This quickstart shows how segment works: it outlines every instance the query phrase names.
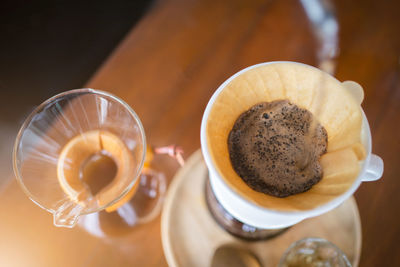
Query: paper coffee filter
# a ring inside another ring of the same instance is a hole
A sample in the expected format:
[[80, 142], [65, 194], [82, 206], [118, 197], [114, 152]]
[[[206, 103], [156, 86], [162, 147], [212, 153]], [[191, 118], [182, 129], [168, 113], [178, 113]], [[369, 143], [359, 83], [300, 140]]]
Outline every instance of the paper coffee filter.
[[[313, 67], [297, 63], [284, 62], [258, 66], [242, 73], [229, 82], [217, 97], [211, 108], [207, 121], [206, 131], [208, 148], [212, 159], [220, 175], [231, 188], [246, 199], [263, 207], [278, 210], [293, 211], [313, 209], [337, 197], [347, 191], [356, 179], [360, 170], [359, 160], [365, 158], [365, 149], [360, 142], [362, 117], [360, 105], [342, 84], [331, 76]], [[328, 152], [319, 159], [323, 169], [323, 179], [306, 192], [283, 198], [279, 198], [255, 191], [248, 186], [236, 173], [231, 165], [228, 148], [228, 135], [239, 115], [254, 105], [261, 102], [267, 102], [286, 99], [298, 106], [309, 110], [314, 116], [325, 128], [328, 134]]]

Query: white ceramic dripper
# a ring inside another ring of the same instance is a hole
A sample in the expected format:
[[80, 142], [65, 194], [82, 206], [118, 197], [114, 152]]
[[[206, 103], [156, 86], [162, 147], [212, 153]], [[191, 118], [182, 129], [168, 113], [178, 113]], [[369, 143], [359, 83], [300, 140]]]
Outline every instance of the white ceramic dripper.
[[[291, 226], [305, 219], [323, 214], [333, 209], [342, 203], [355, 192], [362, 182], [369, 181], [373, 181], [379, 179], [383, 173], [383, 162], [380, 157], [371, 153], [371, 149], [372, 145], [370, 128], [364, 112], [362, 112], [363, 118], [361, 135], [363, 144], [367, 153], [366, 157], [361, 164], [361, 169], [357, 178], [352, 185], [346, 192], [327, 203], [306, 211], [281, 211], [264, 208], [245, 199], [228, 186], [218, 171], [212, 159], [207, 144], [206, 125], [212, 107], [218, 96], [231, 81], [241, 74], [249, 70], [263, 65], [281, 63], [283, 62], [269, 62], [251, 66], [238, 72], [225, 81], [215, 92], [209, 101], [203, 116], [201, 127], [201, 147], [204, 158], [209, 171], [210, 182], [215, 196], [221, 205], [234, 217], [238, 220], [251, 226], [263, 229], [277, 229]], [[346, 81], [342, 85], [348, 89], [357, 102], [361, 103], [363, 96], [363, 92], [361, 86], [354, 82]]]

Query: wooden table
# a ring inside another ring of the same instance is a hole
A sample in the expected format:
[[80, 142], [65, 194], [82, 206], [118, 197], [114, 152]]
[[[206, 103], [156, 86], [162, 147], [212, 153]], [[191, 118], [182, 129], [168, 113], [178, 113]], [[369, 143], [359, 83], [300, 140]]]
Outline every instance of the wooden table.
[[[316, 42], [302, 8], [297, 0], [255, 0], [251, 1], [233, 0], [158, 0], [86, 85], [90, 87], [109, 91], [120, 97], [133, 107], [143, 122], [149, 143], [155, 145], [178, 144], [183, 147], [186, 157], [200, 147], [199, 131], [202, 114], [211, 95], [224, 80], [244, 67], [265, 61], [286, 60], [297, 61], [312, 65], [318, 65], [315, 53]], [[385, 165], [384, 176], [380, 181], [362, 184], [355, 195], [359, 206], [363, 228], [363, 242], [360, 266], [400, 266], [400, 217], [398, 209], [400, 202], [400, 181], [397, 176], [400, 171], [399, 157], [400, 149], [400, 75], [399, 61], [400, 57], [400, 3], [393, 1], [357, 1], [335, 0], [340, 30], [340, 49], [336, 75], [339, 80], [355, 80], [364, 87], [365, 95], [363, 106], [370, 123], [373, 137], [373, 151], [384, 159]], [[166, 266], [160, 239], [160, 218], [137, 229], [130, 239], [136, 244], [129, 254], [137, 266]], [[179, 166], [171, 160], [160, 158], [157, 168], [167, 170], [169, 182]], [[100, 258], [107, 258], [107, 254], [98, 253]], [[52, 228], [50, 218], [46, 227]], [[29, 209], [39, 209], [32, 204]]]
[[[89, 82], [87, 86], [110, 90], [127, 101], [136, 111], [142, 120], [150, 143], [157, 145], [176, 143], [183, 147], [187, 156], [200, 147], [199, 133], [202, 114], [211, 95], [225, 79], [244, 67], [265, 61], [284, 60], [297, 61], [316, 65], [315, 43], [303, 10], [298, 1], [287, 0], [275, 1], [247, 1], [169, 0], [158, 2], [132, 31]], [[336, 77], [340, 80], [355, 80], [363, 86], [365, 93], [363, 108], [370, 122], [373, 139], [373, 151], [384, 159], [385, 165], [384, 177], [379, 181], [363, 184], [355, 194], [359, 206], [363, 228], [363, 242], [360, 266], [400, 266], [400, 195], [397, 191], [400, 186], [398, 176], [400, 172], [400, 28], [400, 1], [353, 1], [339, 0], [335, 1], [340, 29], [340, 48]], [[165, 265], [159, 238], [159, 221], [146, 227], [149, 243], [145, 243], [137, 254], [139, 263], [148, 263], [147, 255], [151, 249], [152, 261], [155, 265]]]

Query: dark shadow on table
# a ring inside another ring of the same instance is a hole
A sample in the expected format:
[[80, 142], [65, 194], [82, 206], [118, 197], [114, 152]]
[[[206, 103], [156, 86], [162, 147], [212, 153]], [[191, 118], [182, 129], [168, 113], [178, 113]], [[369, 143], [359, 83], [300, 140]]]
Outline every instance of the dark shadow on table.
[[19, 1], [7, 0], [2, 2], [0, 10], [0, 34], [1, 38], [0, 47], [0, 121], [9, 124], [21, 124], [23, 119], [35, 106], [54, 94], [70, 89], [82, 87], [114, 49], [133, 26], [151, 7], [154, 1], [149, 0], [87, 1], [70, 0], [50, 1]]

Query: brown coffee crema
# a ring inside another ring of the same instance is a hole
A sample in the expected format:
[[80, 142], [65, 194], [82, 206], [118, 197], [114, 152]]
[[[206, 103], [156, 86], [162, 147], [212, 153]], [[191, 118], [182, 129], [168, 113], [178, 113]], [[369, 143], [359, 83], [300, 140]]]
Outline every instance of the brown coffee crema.
[[319, 124], [310, 112], [293, 104], [286, 100], [279, 100], [271, 102], [264, 102], [255, 105], [240, 115], [236, 121], [228, 137], [228, 145], [230, 158], [233, 168], [246, 184], [254, 190], [278, 197], [285, 197], [307, 191], [322, 178], [322, 169], [318, 159], [327, 151], [327, 133], [323, 126]]

